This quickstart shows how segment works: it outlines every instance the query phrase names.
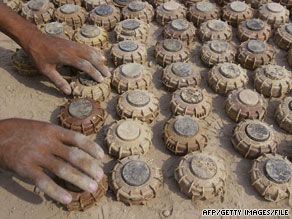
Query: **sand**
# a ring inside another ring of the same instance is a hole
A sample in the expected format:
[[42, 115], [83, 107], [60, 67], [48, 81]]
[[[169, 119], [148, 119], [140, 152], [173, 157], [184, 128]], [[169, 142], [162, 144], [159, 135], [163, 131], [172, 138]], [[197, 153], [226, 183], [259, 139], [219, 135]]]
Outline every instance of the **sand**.
[[[154, 165], [162, 168], [164, 179], [164, 185], [156, 198], [150, 201], [144, 206], [128, 206], [116, 200], [114, 195], [110, 190], [97, 206], [90, 209], [85, 212], [68, 212], [44, 195], [38, 195], [33, 192], [34, 187], [31, 183], [5, 171], [0, 171], [0, 219], [59, 219], [64, 218], [73, 219], [77, 218], [88, 219], [130, 219], [171, 218], [175, 219], [192, 218], [201, 218], [201, 209], [291, 209], [287, 199], [276, 203], [266, 202], [251, 185], [249, 174], [251, 166], [251, 160], [245, 159], [234, 150], [230, 142], [232, 130], [236, 124], [227, 117], [224, 111], [223, 104], [225, 97], [216, 94], [207, 86], [206, 77], [209, 69], [203, 66], [200, 60], [199, 54], [201, 43], [198, 39], [191, 48], [191, 62], [195, 63], [202, 76], [202, 81], [200, 87], [206, 89], [212, 99], [212, 112], [205, 120], [208, 127], [209, 145], [203, 150], [220, 158], [225, 165], [226, 173], [226, 187], [224, 198], [211, 201], [192, 201], [180, 192], [174, 178], [174, 170], [178, 164], [180, 156], [175, 156], [166, 149], [162, 139], [162, 131], [164, 123], [171, 117], [170, 105], [171, 93], [165, 90], [161, 82], [161, 68], [154, 61], [154, 49], [155, 41], [162, 39], [161, 34], [162, 28], [155, 24], [151, 24], [151, 29], [147, 43], [149, 61], [152, 61], [153, 86], [150, 90], [159, 97], [161, 113], [151, 126], [154, 133], [153, 140], [153, 146], [146, 156], [151, 159]], [[66, 97], [59, 92], [52, 83], [42, 76], [31, 78], [19, 76], [12, 66], [10, 57], [18, 46], [6, 36], [0, 33], [0, 119], [17, 117], [44, 121], [58, 124], [57, 116], [59, 112], [59, 106], [65, 102]], [[113, 90], [109, 99], [102, 104], [106, 109], [109, 115], [103, 128], [98, 134], [90, 137], [103, 146], [106, 156], [102, 163], [105, 173], [109, 174], [116, 162], [108, 153], [104, 140], [107, 127], [115, 120], [119, 119], [114, 109], [117, 102], [118, 94]], [[265, 120], [268, 124], [273, 125], [276, 133], [281, 140], [278, 150], [280, 154], [290, 157], [292, 151], [290, 142], [292, 138], [277, 126], [273, 117], [279, 99], [269, 99], [268, 113]], [[285, 65], [290, 71], [286, 60], [287, 52], [277, 49], [276, 64]], [[253, 88], [251, 77], [248, 88]], [[114, 42], [112, 32], [109, 39]], [[111, 71], [114, 66], [109, 62]], [[222, 218], [240, 218], [227, 216]], [[234, 38], [235, 43], [239, 45], [238, 41]], [[271, 39], [269, 42], [274, 45]], [[253, 73], [249, 71], [249, 76]]]

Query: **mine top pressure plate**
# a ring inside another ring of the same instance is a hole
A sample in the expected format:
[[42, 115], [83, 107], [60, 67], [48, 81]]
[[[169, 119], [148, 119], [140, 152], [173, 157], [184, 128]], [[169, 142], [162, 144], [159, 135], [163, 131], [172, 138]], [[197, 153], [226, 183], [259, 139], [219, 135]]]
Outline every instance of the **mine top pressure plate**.
[[132, 186], [140, 186], [146, 183], [147, 181], [150, 177], [150, 171], [148, 166], [145, 162], [136, 160], [134, 160], [127, 163], [126, 163], [122, 170], [122, 176], [126, 183]]

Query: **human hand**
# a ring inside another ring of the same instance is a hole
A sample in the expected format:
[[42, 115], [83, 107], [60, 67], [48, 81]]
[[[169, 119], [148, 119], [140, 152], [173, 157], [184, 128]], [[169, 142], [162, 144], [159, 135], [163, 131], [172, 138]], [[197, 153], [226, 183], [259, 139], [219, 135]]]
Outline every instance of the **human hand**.
[[[71, 195], [65, 190], [56, 184], [43, 170], [46, 170], [86, 191], [93, 192], [97, 189], [98, 185], [95, 180], [102, 179], [103, 175], [103, 171], [99, 166], [97, 160], [104, 157], [103, 151], [98, 144], [95, 143], [82, 134], [65, 129], [58, 126], [43, 122], [21, 119], [9, 119], [0, 121], [0, 167], [4, 169], [12, 171], [21, 176], [32, 180], [37, 187], [53, 199], [64, 204], [70, 203], [72, 199]], [[82, 170], [84, 173], [80, 172], [78, 169]]]
[[106, 59], [102, 54], [95, 49], [88, 46], [67, 40], [62, 39], [44, 34], [38, 31], [35, 31], [30, 38], [32, 39], [28, 42], [23, 47], [32, 59], [36, 66], [42, 74], [46, 75], [51, 81], [67, 95], [71, 94], [71, 88], [67, 81], [62, 77], [56, 69], [59, 66], [65, 65], [74, 67], [89, 74], [93, 79], [99, 82], [103, 81], [102, 75], [107, 77], [111, 75], [108, 69], [104, 64], [104, 62]]

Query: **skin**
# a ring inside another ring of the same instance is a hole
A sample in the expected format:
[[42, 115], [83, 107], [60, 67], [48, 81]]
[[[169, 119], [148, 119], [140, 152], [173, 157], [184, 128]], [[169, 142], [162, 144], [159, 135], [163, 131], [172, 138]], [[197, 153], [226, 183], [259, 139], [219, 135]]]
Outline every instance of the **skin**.
[[[65, 204], [70, 203], [72, 199], [71, 195], [65, 190], [58, 186], [46, 173], [48, 171], [59, 177], [68, 181], [86, 191], [93, 192], [97, 189], [98, 185], [96, 181], [100, 180], [103, 176], [103, 172], [98, 164], [98, 160], [103, 158], [104, 154], [100, 146], [81, 134], [47, 123], [37, 121], [14, 118], [0, 121], [0, 168], [8, 170], [27, 178], [31, 180], [44, 192], [53, 199]], [[99, 82], [103, 82], [103, 76], [110, 76], [110, 73], [104, 63], [105, 57], [94, 49], [71, 41], [61, 39], [43, 34], [37, 29], [35, 25], [29, 23], [22, 18], [7, 7], [0, 1], [0, 31], [12, 38], [17, 43], [22, 47], [31, 58], [41, 73], [48, 77], [60, 90], [67, 95], [71, 94], [71, 89], [68, 83], [56, 70], [57, 66], [67, 65], [75, 67], [86, 72]]]

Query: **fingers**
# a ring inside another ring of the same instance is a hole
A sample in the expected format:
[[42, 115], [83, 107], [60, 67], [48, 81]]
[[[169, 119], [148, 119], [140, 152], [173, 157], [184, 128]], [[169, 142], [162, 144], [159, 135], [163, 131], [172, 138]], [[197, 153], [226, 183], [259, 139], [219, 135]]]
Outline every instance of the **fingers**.
[[95, 159], [88, 154], [81, 150], [76, 147], [70, 147], [60, 144], [55, 151], [54, 154], [58, 156], [72, 164], [74, 166], [80, 169], [96, 180], [99, 179], [101, 180], [103, 177], [103, 171], [99, 166], [96, 159]]
[[111, 75], [110, 71], [108, 70], [107, 66], [105, 66], [103, 62], [107, 59], [99, 52], [95, 50], [96, 51], [91, 52], [89, 59], [89, 61], [93, 64], [95, 68], [97, 68], [101, 73], [103, 75], [106, 77], [110, 77]]
[[82, 173], [67, 163], [61, 160], [59, 160], [54, 157], [47, 157], [43, 162], [42, 167], [49, 170], [60, 178], [64, 179], [64, 180], [73, 184], [81, 189], [92, 193], [95, 192], [98, 186], [97, 182], [92, 179], [88, 176]]
[[67, 95], [70, 95], [71, 93], [71, 88], [69, 84], [56, 70], [57, 69], [52, 68], [49, 70], [42, 70], [43, 74], [47, 76], [53, 83]]
[[104, 157], [104, 153], [101, 147], [97, 144], [84, 135], [80, 133], [69, 130], [59, 127], [58, 126], [59, 130], [56, 132], [58, 136], [60, 141], [61, 141], [66, 145], [74, 146], [79, 148], [86, 152], [95, 158], [100, 159], [101, 159]]
[[98, 82], [103, 82], [104, 79], [103, 78], [101, 74], [89, 61], [79, 58], [75, 58], [75, 61], [73, 63], [69, 63], [69, 65], [71, 65], [76, 68], [87, 73], [88, 74], [95, 80]]
[[72, 200], [72, 198], [70, 194], [64, 189], [59, 186], [50, 178], [43, 172], [41, 168], [35, 169], [37, 168], [32, 168], [30, 174], [29, 172], [28, 177], [34, 181], [36, 186], [50, 197], [55, 200], [61, 203], [65, 204], [69, 204]]

